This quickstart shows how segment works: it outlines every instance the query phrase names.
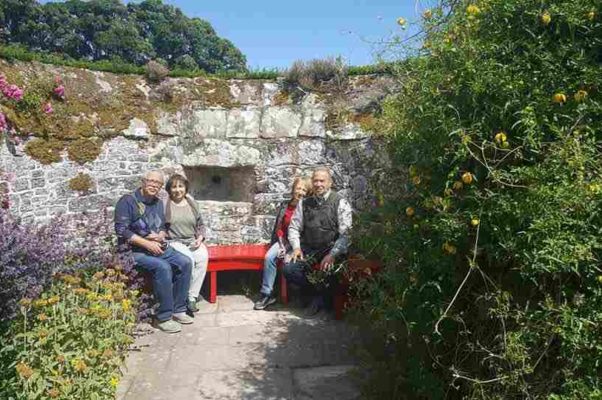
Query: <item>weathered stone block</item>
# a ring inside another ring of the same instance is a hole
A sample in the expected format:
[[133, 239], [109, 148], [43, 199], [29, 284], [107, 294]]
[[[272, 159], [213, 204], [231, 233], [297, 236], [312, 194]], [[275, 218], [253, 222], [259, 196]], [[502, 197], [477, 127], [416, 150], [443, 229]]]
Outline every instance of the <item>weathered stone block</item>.
[[249, 108], [247, 109], [235, 109], [229, 110], [227, 120], [226, 136], [229, 138], [258, 138], [259, 136], [261, 114], [261, 110], [258, 108]]
[[133, 118], [130, 122], [130, 124], [128, 128], [122, 131], [122, 133], [125, 137], [133, 139], [148, 139], [150, 136], [150, 131], [146, 122], [137, 118]]
[[198, 146], [192, 154], [188, 154], [183, 157], [182, 166], [214, 166], [227, 167], [256, 165], [260, 159], [260, 153], [257, 149], [242, 145], [238, 146], [230, 144], [229, 142], [212, 139], [206, 139]]
[[292, 108], [283, 106], [275, 106], [265, 109], [261, 124], [261, 131], [260, 136], [264, 138], [276, 138], [297, 137], [299, 129], [301, 125], [301, 114], [293, 110]]
[[199, 110], [194, 110], [182, 115], [181, 135], [185, 137], [212, 138], [225, 138], [226, 134], [227, 116], [226, 110], [218, 109], [201, 109]]

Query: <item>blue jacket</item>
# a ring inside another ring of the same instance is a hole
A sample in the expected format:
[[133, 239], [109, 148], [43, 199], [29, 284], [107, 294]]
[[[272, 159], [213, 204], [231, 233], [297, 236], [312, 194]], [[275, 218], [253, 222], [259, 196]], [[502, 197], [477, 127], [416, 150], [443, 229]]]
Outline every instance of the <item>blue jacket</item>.
[[[142, 237], [145, 237], [152, 232], [166, 231], [165, 222], [165, 217], [163, 203], [156, 197], [149, 198], [142, 195], [139, 188], [131, 194], [126, 194], [120, 198], [115, 207], [114, 217], [115, 229], [117, 235], [119, 248], [125, 248], [130, 238], [135, 234]], [[132, 246], [132, 251], [143, 251], [145, 250], [136, 246]]]

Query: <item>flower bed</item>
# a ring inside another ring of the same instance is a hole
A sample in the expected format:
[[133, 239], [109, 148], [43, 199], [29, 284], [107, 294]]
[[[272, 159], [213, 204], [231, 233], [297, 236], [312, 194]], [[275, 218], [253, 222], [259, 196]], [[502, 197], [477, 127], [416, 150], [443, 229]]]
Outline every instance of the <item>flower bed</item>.
[[120, 375], [119, 369], [123, 361], [127, 347], [133, 340], [131, 336], [136, 320], [137, 291], [126, 288], [129, 278], [123, 273], [121, 265], [92, 274], [88, 271], [76, 274], [60, 274], [56, 276], [51, 287], [35, 300], [24, 298], [20, 301], [20, 314], [10, 325], [1, 337], [0, 364], [1, 375], [0, 388], [1, 398], [31, 399], [46, 398], [113, 399]]

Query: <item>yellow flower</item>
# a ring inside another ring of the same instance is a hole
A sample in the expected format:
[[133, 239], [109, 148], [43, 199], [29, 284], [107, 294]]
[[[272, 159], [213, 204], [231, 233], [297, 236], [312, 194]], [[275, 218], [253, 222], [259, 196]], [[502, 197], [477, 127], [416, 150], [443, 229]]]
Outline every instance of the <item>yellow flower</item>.
[[601, 283], [602, 283], [602, 275], [599, 275], [597, 278], [598, 282]]
[[89, 290], [85, 288], [77, 288], [73, 289], [73, 292], [78, 295], [84, 295], [89, 292]]
[[413, 207], [407, 207], [405, 210], [405, 212], [408, 217], [412, 217], [415, 213], [415, 211]]
[[27, 298], [22, 298], [19, 302], [20, 306], [27, 308], [31, 305], [32, 301], [31, 299]]
[[41, 340], [42, 339], [48, 336], [49, 332], [45, 329], [40, 329], [42, 330], [38, 331], [38, 336]]
[[37, 316], [37, 319], [42, 322], [48, 320], [49, 318], [46, 314], [42, 313]]
[[84, 360], [78, 358], [71, 361], [71, 364], [77, 372], [81, 372], [82, 373], [86, 372], [88, 368]]
[[473, 227], [477, 227], [480, 224], [480, 220], [478, 219], [479, 218], [473, 217], [470, 222]]
[[428, 9], [423, 12], [423, 18], [427, 20], [432, 18], [433, 14], [431, 9]]
[[48, 304], [51, 305], [58, 303], [60, 301], [60, 297], [58, 296], [53, 296], [48, 299]]
[[421, 178], [419, 176], [415, 176], [413, 177], [412, 178], [412, 183], [417, 186], [421, 183]]
[[114, 388], [116, 388], [117, 387], [119, 383], [119, 379], [117, 377], [113, 376], [110, 380], [110, 385]]
[[469, 172], [465, 172], [462, 176], [462, 182], [467, 185], [471, 184], [473, 181], [473, 175]]
[[462, 181], [455, 181], [452, 186], [453, 189], [456, 190], [461, 190], [463, 187], [464, 186]]
[[60, 396], [60, 392], [57, 388], [53, 388], [49, 390], [48, 391], [47, 393], [50, 398], [56, 398]]
[[56, 357], [56, 361], [59, 363], [64, 363], [65, 361], [65, 357], [62, 355], [57, 355]]
[[446, 253], [451, 255], [456, 254], [457, 250], [456, 247], [448, 242], [445, 242], [442, 247], [442, 248]]
[[401, 17], [400, 16], [397, 20], [397, 24], [401, 26], [401, 27], [405, 27], [407, 22], [405, 18]]
[[96, 272], [92, 277], [93, 280], [98, 281], [96, 280], [100, 280], [104, 277], [104, 273], [100, 271], [98, 272]]
[[541, 21], [544, 26], [546, 26], [550, 24], [551, 20], [552, 19], [550, 13], [547, 11], [545, 11], [541, 14], [540, 19]]
[[121, 302], [122, 307], [123, 311], [127, 312], [131, 310], [131, 301], [128, 299], [123, 299]]
[[581, 102], [585, 101], [588, 95], [588, 92], [584, 90], [580, 90], [575, 93], [574, 98], [576, 102]]
[[107, 276], [114, 276], [116, 273], [117, 272], [113, 269], [110, 268], [105, 271]]
[[510, 146], [508, 142], [506, 141], [505, 141], [501, 143], [501, 147], [504, 148], [504, 149], [509, 147]]
[[44, 299], [38, 299], [33, 302], [34, 307], [43, 307], [47, 305], [48, 305], [48, 301]]
[[594, 20], [596, 16], [596, 12], [593, 10], [589, 12], [588, 11], [587, 17], [589, 21], [594, 21]]
[[501, 131], [502, 132], [498, 132], [495, 136], [495, 141], [499, 144], [501, 144], [507, 141], [507, 136], [505, 132]]
[[566, 102], [567, 100], [567, 98], [565, 94], [560, 92], [555, 94], [554, 94], [552, 99], [554, 103], [561, 104]]
[[15, 367], [18, 374], [21, 378], [26, 380], [30, 378], [33, 374], [34, 372], [32, 368], [22, 361], [21, 361]]
[[479, 7], [475, 5], [469, 5], [466, 10], [467, 14], [470, 16], [476, 16], [481, 13], [481, 11]]

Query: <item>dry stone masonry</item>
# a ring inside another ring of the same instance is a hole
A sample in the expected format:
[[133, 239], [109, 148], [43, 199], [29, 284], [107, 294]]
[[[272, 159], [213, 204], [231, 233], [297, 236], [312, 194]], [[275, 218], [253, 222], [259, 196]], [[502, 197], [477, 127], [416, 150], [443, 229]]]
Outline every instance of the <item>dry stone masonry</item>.
[[[191, 181], [191, 190], [197, 199], [211, 234], [209, 240], [214, 243], [261, 242], [269, 238], [274, 212], [279, 202], [288, 196], [292, 176], [299, 174], [308, 174], [316, 165], [326, 165], [333, 169], [335, 186], [358, 210], [371, 204], [373, 197], [368, 183], [385, 163], [377, 141], [357, 123], [347, 122], [328, 128], [327, 119], [331, 111], [327, 94], [306, 93], [296, 102], [284, 96], [278, 82], [255, 80], [222, 81], [231, 96], [225, 105], [195, 99], [174, 107], [153, 110], [154, 119], [139, 117], [134, 109], [127, 127], [103, 142], [101, 153], [95, 160], [81, 165], [71, 161], [64, 153], [60, 162], [44, 165], [24, 153], [22, 148], [12, 149], [3, 145], [0, 151], [0, 167], [11, 179], [0, 183], [7, 187], [13, 211], [26, 221], [44, 221], [59, 213], [72, 214], [98, 211], [106, 207], [112, 207], [121, 195], [136, 188], [143, 173], [150, 169], [160, 168], [168, 174], [176, 172], [185, 174]], [[105, 73], [28, 64], [27, 69], [37, 68], [67, 77], [89, 75], [95, 95], [110, 98], [125, 79], [135, 79], [133, 96], [149, 99], [162, 96], [156, 92], [168, 88], [173, 91], [198, 90], [198, 78], [169, 79], [159, 85], [150, 86], [142, 77], [121, 76]], [[352, 78], [337, 108], [351, 114], [372, 112], [375, 103], [384, 97], [391, 83], [384, 77]], [[80, 172], [91, 176], [93, 184], [88, 192], [70, 190], [69, 181]], [[224, 88], [210, 88], [204, 91], [205, 99]], [[95, 134], [101, 136], [103, 127], [98, 125]], [[71, 93], [67, 96], [85, 96], [85, 93]]]

